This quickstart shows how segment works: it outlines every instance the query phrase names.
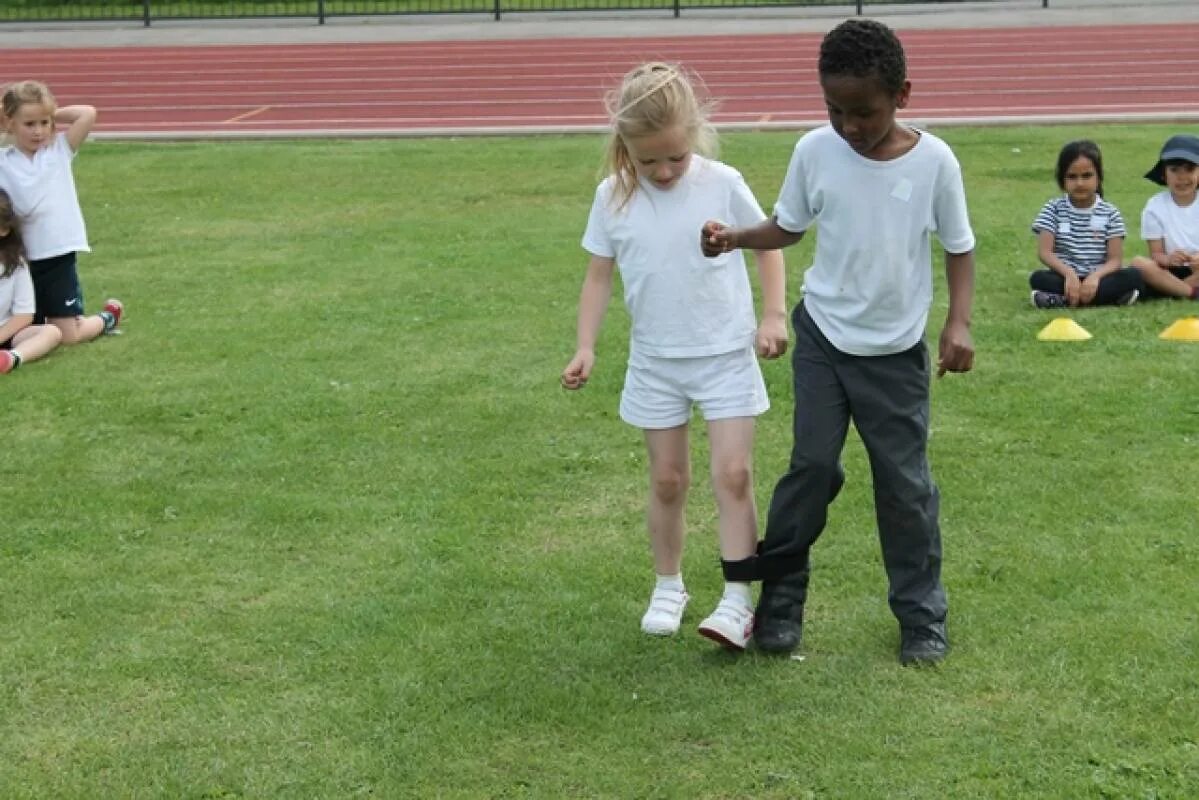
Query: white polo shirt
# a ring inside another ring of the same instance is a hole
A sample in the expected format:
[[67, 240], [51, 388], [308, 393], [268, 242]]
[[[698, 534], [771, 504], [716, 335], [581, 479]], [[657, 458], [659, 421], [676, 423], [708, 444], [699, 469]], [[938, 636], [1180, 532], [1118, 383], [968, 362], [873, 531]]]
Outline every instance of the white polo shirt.
[[31, 159], [13, 145], [0, 149], [0, 186], [8, 192], [21, 222], [27, 260], [31, 261], [44, 259], [72, 252], [90, 251], [83, 217], [78, 200], [71, 165], [75, 155], [63, 133], [57, 133], [50, 145], [38, 150]]
[[923, 338], [932, 297], [931, 234], [936, 233], [946, 251], [957, 254], [972, 251], [976, 242], [969, 222], [960, 166], [947, 143], [924, 130], [912, 150], [891, 161], [874, 161], [857, 154], [828, 124], [804, 135], [796, 145], [774, 213], [780, 227], [791, 232], [803, 232], [815, 223], [817, 236], [814, 264], [803, 275], [804, 306], [821, 331], [838, 350], [853, 355], [868, 356], [894, 354], [911, 348]]
[[745, 259], [740, 250], [706, 259], [700, 248], [700, 231], [705, 221], [720, 220], [736, 226], [753, 225], [766, 217], [740, 173], [725, 164], [693, 155], [686, 174], [672, 188], [663, 191], [643, 179], [628, 203], [618, 211], [611, 200], [616, 180], [611, 176], [597, 187], [582, 245], [592, 255], [616, 258], [624, 290], [624, 297], [631, 319], [631, 352], [651, 356], [676, 358], [717, 355], [752, 346], [757, 324]]
[[35, 314], [35, 296], [31, 278], [26, 266], [22, 263], [7, 277], [0, 277], [0, 326], [5, 323], [14, 316], [20, 314]]

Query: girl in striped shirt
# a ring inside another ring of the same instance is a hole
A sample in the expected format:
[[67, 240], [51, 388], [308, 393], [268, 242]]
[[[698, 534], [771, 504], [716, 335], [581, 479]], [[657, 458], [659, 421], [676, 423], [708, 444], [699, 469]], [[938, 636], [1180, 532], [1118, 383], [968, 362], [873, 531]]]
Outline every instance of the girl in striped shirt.
[[1032, 273], [1029, 280], [1033, 305], [1038, 308], [1057, 308], [1090, 305], [1129, 305], [1136, 302], [1143, 280], [1138, 270], [1122, 265], [1125, 224], [1118, 209], [1102, 197], [1103, 170], [1101, 153], [1097, 145], [1089, 140], [1077, 140], [1064, 145], [1059, 155], [1055, 172], [1057, 184], [1066, 193], [1047, 202], [1035, 218], [1031, 228], [1038, 238], [1038, 257], [1045, 268]]

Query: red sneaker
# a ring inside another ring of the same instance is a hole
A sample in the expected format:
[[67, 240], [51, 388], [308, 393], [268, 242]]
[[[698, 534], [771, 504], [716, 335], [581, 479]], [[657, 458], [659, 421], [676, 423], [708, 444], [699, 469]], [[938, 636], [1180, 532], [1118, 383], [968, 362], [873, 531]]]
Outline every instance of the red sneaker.
[[104, 303], [103, 310], [109, 312], [113, 317], [113, 322], [110, 326], [106, 327], [106, 332], [115, 328], [119, 325], [123, 312], [123, 304], [118, 300], [114, 298], [110, 298]]
[[4, 374], [10, 372], [13, 368], [15, 364], [15, 358], [10, 350], [0, 350], [0, 374]]

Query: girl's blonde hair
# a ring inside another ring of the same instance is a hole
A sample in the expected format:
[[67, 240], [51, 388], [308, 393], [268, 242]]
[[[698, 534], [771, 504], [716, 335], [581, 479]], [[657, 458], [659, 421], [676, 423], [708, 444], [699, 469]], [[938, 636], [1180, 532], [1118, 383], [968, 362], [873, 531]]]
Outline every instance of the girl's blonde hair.
[[637, 185], [636, 170], [626, 144], [627, 140], [654, 134], [671, 127], [680, 126], [685, 130], [693, 151], [708, 156], [715, 155], [716, 135], [708, 119], [713, 104], [698, 99], [691, 80], [681, 66], [661, 62], [647, 62], [626, 73], [619, 89], [609, 92], [605, 100], [612, 127], [606, 154], [606, 173], [614, 176], [616, 183], [613, 202], [617, 209], [623, 208], [634, 195]]
[[41, 82], [29, 80], [12, 83], [6, 86], [0, 99], [0, 118], [3, 122], [3, 131], [0, 131], [0, 144], [9, 144], [8, 123], [24, 104], [40, 104], [53, 116], [57, 108], [56, 100], [47, 86]]
[[4, 190], [0, 188], [0, 228], [8, 232], [0, 237], [0, 277], [8, 277], [22, 263], [24, 256], [24, 248], [18, 218], [10, 197]]
[[41, 82], [29, 80], [12, 83], [5, 87], [0, 104], [0, 110], [6, 118], [12, 118], [19, 110], [21, 106], [33, 103], [41, 104], [53, 115], [57, 107], [56, 100], [47, 86]]

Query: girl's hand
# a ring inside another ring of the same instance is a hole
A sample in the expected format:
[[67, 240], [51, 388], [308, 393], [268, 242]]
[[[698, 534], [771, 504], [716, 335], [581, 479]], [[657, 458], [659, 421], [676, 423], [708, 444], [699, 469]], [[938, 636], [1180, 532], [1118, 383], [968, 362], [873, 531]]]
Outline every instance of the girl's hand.
[[947, 372], [967, 372], [972, 369], [974, 358], [974, 347], [971, 334], [968, 325], [950, 322], [940, 332], [938, 362], [936, 377], [940, 378]]
[[1079, 297], [1079, 304], [1084, 305], [1090, 305], [1093, 301], [1097, 293], [1099, 285], [1099, 278], [1093, 273], [1085, 279], [1081, 281]]
[[1073, 274], [1065, 279], [1065, 285], [1064, 289], [1066, 298], [1069, 306], [1074, 307], [1080, 305], [1081, 288], [1082, 284], [1078, 276]]
[[789, 340], [785, 314], [771, 314], [762, 320], [758, 328], [755, 340], [755, 348], [759, 357], [770, 359], [775, 359], [785, 354], [788, 348]]
[[1171, 267], [1190, 266], [1192, 257], [1185, 251], [1181, 250], [1175, 250], [1167, 255], [1167, 265]]
[[563, 371], [560, 379], [562, 387], [569, 390], [577, 390], [584, 387], [593, 368], [595, 359], [594, 352], [587, 350], [579, 350]]
[[710, 258], [736, 249], [734, 230], [721, 221], [710, 220], [704, 223], [701, 229], [700, 243], [703, 254]]

